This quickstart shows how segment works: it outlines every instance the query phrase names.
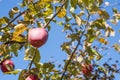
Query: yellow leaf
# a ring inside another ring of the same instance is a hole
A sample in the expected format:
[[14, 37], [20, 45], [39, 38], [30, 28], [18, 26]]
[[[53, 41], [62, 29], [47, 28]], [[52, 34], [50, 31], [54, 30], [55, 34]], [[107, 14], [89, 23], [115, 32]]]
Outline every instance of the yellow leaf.
[[103, 38], [99, 38], [99, 42], [104, 43], [105, 41], [105, 39]]
[[24, 32], [27, 28], [25, 25], [26, 24], [21, 24], [23, 23], [19, 24], [14, 27], [15, 29], [14, 33], [13, 31], [13, 36], [17, 36]]
[[48, 2], [48, 3], [53, 1], [51, 0], [41, 0], [41, 2]]
[[99, 42], [100, 42], [104, 44], [108, 44], [108, 42], [103, 38], [99, 38]]
[[79, 27], [81, 25], [81, 21], [80, 16], [79, 18], [76, 14], [75, 18], [76, 17], [75, 19], [77, 24], [78, 24]]
[[21, 42], [25, 42], [25, 38], [20, 36], [15, 36], [11, 39], [14, 41]]
[[[66, 13], [66, 9], [64, 8], [60, 9], [62, 10], [56, 15], [60, 18], [61, 18], [65, 17]], [[60, 8], [61, 7], [57, 7], [56, 11], [57, 9], [57, 12]]]
[[13, 36], [12, 40], [15, 41], [21, 42], [25, 41], [24, 37], [20, 36], [20, 34], [21, 34], [28, 28], [24, 25], [26, 24], [19, 24], [14, 27], [15, 29], [14, 33], [13, 31]]

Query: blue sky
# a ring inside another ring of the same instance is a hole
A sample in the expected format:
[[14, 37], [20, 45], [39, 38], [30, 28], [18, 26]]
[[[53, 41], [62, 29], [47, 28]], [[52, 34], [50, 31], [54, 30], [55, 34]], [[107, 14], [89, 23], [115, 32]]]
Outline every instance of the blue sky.
[[[57, 64], [62, 63], [63, 63], [63, 59], [66, 59], [66, 55], [62, 50], [61, 52], [60, 46], [65, 40], [65, 33], [62, 33], [62, 27], [59, 26], [53, 23], [51, 23], [51, 31], [49, 32], [49, 36], [48, 40], [46, 44], [40, 48], [39, 48], [41, 55], [41, 62], [48, 62], [49, 60], [56, 61], [55, 63]], [[15, 6], [19, 6], [17, 5], [23, 0], [0, 0], [0, 17], [7, 16], [8, 16], [8, 13], [11, 8]], [[24, 56], [24, 52], [25, 53], [23, 49], [19, 51], [19, 57], [16, 58], [12, 58], [13, 61], [15, 65], [15, 69], [23, 69], [27, 68], [27, 66], [29, 62], [30, 61], [25, 61], [23, 60]], [[113, 49], [110, 50], [112, 51], [107, 51], [102, 54], [110, 52], [111, 53], [104, 56], [104, 58], [100, 61], [103, 62], [107, 61], [108, 55], [109, 55], [109, 57], [115, 56], [114, 57], [116, 58], [112, 60], [113, 63], [115, 60], [116, 59], [120, 59], [120, 55]], [[7, 75], [3, 74], [0, 70], [0, 80], [16, 80], [18, 79], [18, 75]], [[116, 37], [112, 37], [108, 40], [112, 43], [111, 44], [114, 42], [117, 42], [120, 38], [119, 33], [115, 34], [118, 36]], [[114, 24], [113, 26], [115, 30], [120, 29], [120, 28], [115, 26]], [[116, 80], [120, 79], [120, 78], [118, 75], [116, 79]], [[107, 0], [110, 1], [112, 3], [115, 1], [113, 0], [111, 1], [112, 0]], [[116, 25], [118, 26], [119, 25], [120, 27], [120, 24]], [[117, 1], [119, 0], [116, 0]], [[52, 57], [54, 58], [51, 58]]]

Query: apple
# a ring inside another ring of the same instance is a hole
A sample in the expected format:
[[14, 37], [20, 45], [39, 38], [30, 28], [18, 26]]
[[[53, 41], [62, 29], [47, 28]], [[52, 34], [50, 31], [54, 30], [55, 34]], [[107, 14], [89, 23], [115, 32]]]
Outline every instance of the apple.
[[93, 66], [91, 64], [87, 64], [86, 66], [86, 64], [82, 64], [82, 70], [83, 74], [87, 76], [88, 75], [90, 75], [93, 69]]
[[9, 72], [14, 70], [14, 64], [11, 60], [7, 59], [7, 60], [2, 61], [0, 65], [1, 65], [1, 68], [2, 72]]
[[28, 76], [25, 80], [40, 80], [37, 75], [33, 74], [32, 74]]
[[48, 31], [47, 33], [46, 29], [42, 28], [33, 28], [29, 30], [28, 35], [28, 40], [31, 45], [37, 48], [40, 47], [45, 44], [48, 38]]

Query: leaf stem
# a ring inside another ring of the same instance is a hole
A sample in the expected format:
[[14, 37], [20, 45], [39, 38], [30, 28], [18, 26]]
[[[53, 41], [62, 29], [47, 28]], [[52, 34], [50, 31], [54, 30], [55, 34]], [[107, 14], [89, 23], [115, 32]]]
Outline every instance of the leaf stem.
[[33, 56], [28, 68], [28, 70], [30, 70], [34, 61], [34, 58], [35, 60], [37, 48], [35, 48]]

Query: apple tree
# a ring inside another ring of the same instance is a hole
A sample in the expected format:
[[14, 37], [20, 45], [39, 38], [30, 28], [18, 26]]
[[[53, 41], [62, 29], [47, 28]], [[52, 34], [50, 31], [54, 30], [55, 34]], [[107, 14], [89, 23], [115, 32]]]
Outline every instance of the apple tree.
[[[114, 3], [108, 0], [22, 0], [21, 4], [12, 8], [11, 9], [8, 14], [8, 17], [5, 16], [0, 18], [0, 67], [2, 72], [9, 75], [12, 74], [19, 74], [18, 80], [112, 80], [116, 78], [116, 74], [120, 74], [120, 70], [119, 59], [118, 59], [114, 62], [111, 61], [116, 58], [107, 54], [107, 53], [117, 55], [120, 51], [120, 43], [118, 37], [120, 33], [119, 26], [120, 12], [119, 8], [120, 3], [118, 0], [114, 0]], [[54, 29], [51, 25], [51, 21], [64, 29], [60, 32], [66, 34], [66, 41], [65, 41], [61, 44], [59, 48], [66, 53], [67, 57], [67, 59], [63, 60], [64, 64], [64, 66], [59, 65], [60, 69], [58, 69], [54, 66], [59, 66], [54, 63], [50, 62], [48, 62], [44, 63], [40, 62], [40, 57], [42, 57], [40, 54], [39, 48], [45, 44], [49, 39], [49, 30]], [[13, 68], [15, 67], [15, 65], [11, 59], [19, 56], [19, 50], [23, 49], [24, 48], [25, 55], [24, 60], [28, 60], [30, 61], [28, 68], [22, 70]], [[111, 53], [111, 50], [115, 52]], [[107, 55], [107, 58], [103, 57]], [[107, 59], [107, 62], [103, 60]], [[114, 39], [118, 39], [114, 41], [113, 42]]]

